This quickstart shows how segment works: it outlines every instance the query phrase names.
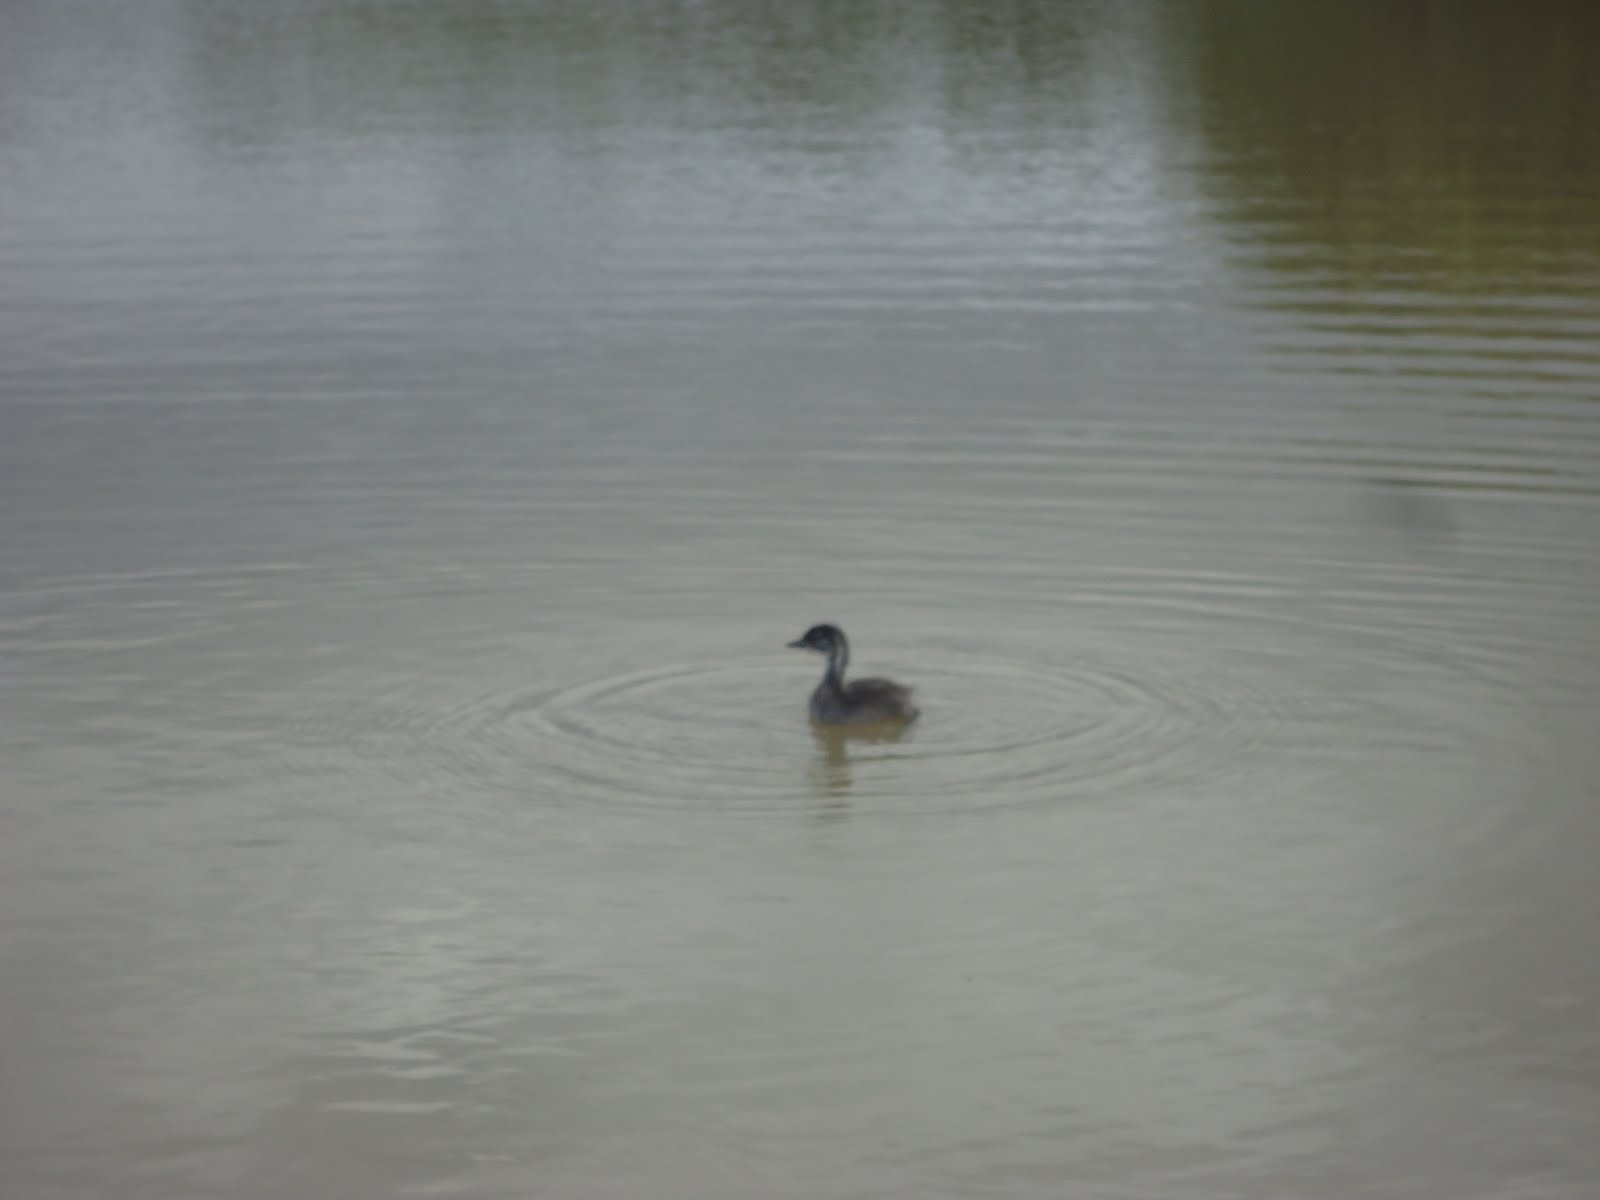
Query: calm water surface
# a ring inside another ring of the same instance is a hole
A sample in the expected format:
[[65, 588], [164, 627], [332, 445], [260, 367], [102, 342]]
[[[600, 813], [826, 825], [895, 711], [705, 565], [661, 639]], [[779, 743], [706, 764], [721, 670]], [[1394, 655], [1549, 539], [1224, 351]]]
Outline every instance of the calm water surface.
[[[1600, 739], [1600, 21], [1593, 6], [1326, 5], [1290, 18], [1255, 4], [444, 3], [20, 0], [0, 41], [0, 1155], [9, 1194], [21, 1197], [810, 1197], [1587, 1198], [1600, 1174]], [[860, 666], [916, 685], [924, 717], [898, 742], [818, 739], [803, 714], [817, 664], [782, 645], [820, 619], [846, 626]]]

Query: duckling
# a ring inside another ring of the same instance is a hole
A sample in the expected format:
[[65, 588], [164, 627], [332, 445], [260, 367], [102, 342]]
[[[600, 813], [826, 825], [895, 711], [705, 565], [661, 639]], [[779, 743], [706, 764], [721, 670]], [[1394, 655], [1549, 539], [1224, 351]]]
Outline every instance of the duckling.
[[809, 710], [813, 721], [827, 725], [864, 725], [895, 721], [907, 722], [915, 718], [920, 711], [910, 703], [911, 689], [886, 679], [877, 678], [861, 679], [845, 685], [843, 677], [849, 656], [848, 643], [842, 630], [830, 624], [819, 624], [811, 628], [800, 638], [787, 644], [791, 648], [807, 649], [826, 655], [828, 660], [823, 678], [810, 697]]

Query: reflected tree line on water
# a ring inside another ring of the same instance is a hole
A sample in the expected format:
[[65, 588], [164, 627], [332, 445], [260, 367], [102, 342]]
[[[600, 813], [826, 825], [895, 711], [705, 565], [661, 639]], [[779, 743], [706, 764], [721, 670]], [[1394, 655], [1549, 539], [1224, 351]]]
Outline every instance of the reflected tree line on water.
[[[804, 123], [843, 125], [902, 119], [913, 105], [918, 119], [998, 101], [1012, 114], [1019, 98], [1047, 98], [1072, 89], [1098, 5], [1081, 0], [882, 6], [835, 0], [788, 5], [716, 0], [642, 5], [616, 0], [546, 0], [532, 3], [486, 0], [439, 4], [424, 0], [331, 2], [302, 5], [293, 17], [195, 4], [190, 21], [195, 79], [211, 102], [226, 106], [242, 86], [265, 94], [298, 85], [328, 121], [351, 120], [407, 90], [407, 107], [471, 105], [501, 130], [512, 130], [541, 114], [557, 114], [562, 125], [606, 126], [624, 121], [713, 126], [754, 121], [780, 130]], [[936, 81], [930, 89], [906, 89], [906, 77]]]
[[1558, 286], [1568, 276], [1586, 286], [1600, 268], [1600, 5], [1568, 0], [1539, 5], [1371, 0], [1286, 6], [1254, 0], [1112, 4], [1104, 0], [948, 0], [928, 5], [866, 5], [847, 0], [786, 4], [718, 0], [642, 5], [616, 0], [333, 1], [261, 10], [196, 2], [189, 11], [189, 67], [209, 139], [271, 140], [275, 121], [356, 135], [391, 123], [413, 134], [439, 122], [505, 135], [532, 129], [588, 153], [608, 153], [605, 132], [622, 125], [782, 139], [786, 149], [838, 155], [899, 128], [921, 127], [973, 146], [990, 137], [1024, 148], [1060, 144], [1094, 117], [1083, 102], [1088, 74], [1144, 62], [1136, 77], [1189, 161], [1199, 160], [1213, 217], [1260, 243], [1259, 266], [1290, 274], [1310, 269], [1354, 287], [1423, 285], [1438, 293]]
[[1188, 96], [1175, 110], [1210, 157], [1213, 198], [1226, 219], [1271, 241], [1265, 261], [1279, 270], [1333, 271], [1352, 286], [1420, 277], [1442, 293], [1557, 286], [1565, 275], [1591, 285], [1600, 267], [1600, 6], [1577, 3], [1519, 6], [1480, 3], [1355, 3], [1289, 6], [1225, 0], [1170, 8], [1168, 53]]

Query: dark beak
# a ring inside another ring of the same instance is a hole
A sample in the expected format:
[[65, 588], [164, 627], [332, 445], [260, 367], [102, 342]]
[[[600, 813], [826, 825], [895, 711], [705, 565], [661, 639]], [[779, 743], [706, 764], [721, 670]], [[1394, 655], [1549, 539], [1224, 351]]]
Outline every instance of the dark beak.
[[808, 648], [803, 638], [799, 638], [786, 644], [788, 648]]

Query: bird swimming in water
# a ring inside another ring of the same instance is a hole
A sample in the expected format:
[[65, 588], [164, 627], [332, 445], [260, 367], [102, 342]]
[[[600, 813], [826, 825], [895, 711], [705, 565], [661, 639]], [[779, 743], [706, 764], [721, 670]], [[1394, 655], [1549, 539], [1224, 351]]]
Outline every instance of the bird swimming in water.
[[915, 718], [919, 711], [911, 702], [911, 689], [886, 679], [868, 678], [845, 683], [843, 677], [849, 657], [848, 643], [842, 630], [830, 624], [812, 626], [801, 638], [787, 644], [791, 648], [808, 649], [827, 656], [827, 665], [822, 679], [810, 697], [809, 710], [813, 721], [826, 725], [867, 725], [895, 721], [906, 722]]

